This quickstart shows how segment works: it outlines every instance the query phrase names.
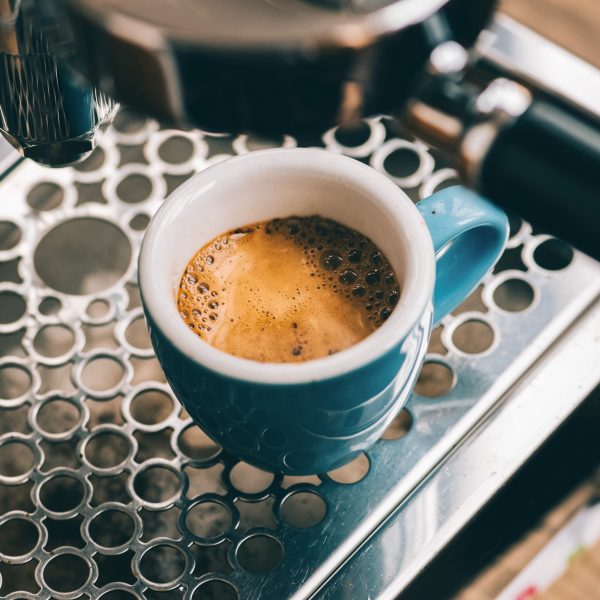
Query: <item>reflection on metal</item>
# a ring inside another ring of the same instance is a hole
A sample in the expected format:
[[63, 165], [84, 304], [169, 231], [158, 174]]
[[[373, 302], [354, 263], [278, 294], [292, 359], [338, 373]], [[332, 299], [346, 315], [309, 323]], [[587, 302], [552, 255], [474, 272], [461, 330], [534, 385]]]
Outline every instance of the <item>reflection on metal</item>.
[[[0, 555], [17, 567], [1, 571], [0, 595], [10, 598], [97, 597], [107, 590], [125, 589], [141, 599], [153, 591], [175, 589], [188, 599], [199, 586], [222, 596], [231, 585], [243, 599], [305, 597], [317, 592], [398, 506], [416, 511], [418, 516], [396, 526], [400, 534], [393, 547], [376, 547], [378, 569], [369, 571], [373, 590], [384, 591], [379, 577], [412, 567], [444, 527], [458, 505], [469, 506], [467, 483], [454, 487], [450, 472], [441, 484], [457, 496], [431, 488], [415, 504], [403, 502], [498, 403], [510, 387], [600, 293], [599, 265], [515, 219], [507, 253], [477, 293], [435, 333], [427, 360], [450, 369], [449, 390], [437, 397], [412, 396], [400, 424], [346, 472], [299, 478], [265, 475], [223, 453], [194, 427], [172, 397], [148, 345], [137, 294], [136, 255], [146, 222], [170, 190], [192, 173], [233, 155], [269, 145], [294, 146], [293, 137], [270, 142], [252, 137], [209, 136], [197, 131], [158, 130], [158, 125], [123, 112], [101, 138], [97, 150], [80, 166], [53, 172], [26, 160], [4, 178], [0, 191], [12, 201], [0, 204], [0, 345], [0, 423], [15, 424], [0, 436], [0, 506], [11, 510], [0, 517], [0, 528], [23, 517], [33, 524], [31, 537], [16, 556]], [[350, 130], [331, 131], [309, 143], [356, 157], [402, 183], [415, 201], [457, 178], [425, 145], [398, 137], [398, 123], [381, 116]], [[344, 568], [325, 592], [336, 598], [344, 595]], [[497, 459], [512, 465], [527, 448], [517, 445]], [[507, 280], [525, 281], [525, 296], [507, 292]], [[34, 569], [41, 591], [25, 593]], [[55, 236], [55, 228], [69, 220], [66, 235]], [[473, 482], [485, 472], [473, 462]], [[73, 525], [81, 540], [64, 537]], [[97, 232], [87, 228], [90, 219], [97, 220]], [[109, 562], [117, 554], [123, 568]], [[33, 507], [27, 500], [31, 488]]]
[[505, 15], [497, 15], [492, 27], [481, 34], [478, 43], [478, 49], [489, 62], [513, 76], [521, 77], [524, 81], [558, 96], [575, 106], [588, 112], [596, 117], [600, 116], [600, 70]]
[[[356, 597], [396, 598], [407, 585], [511, 477], [516, 471], [572, 413], [599, 382], [600, 346], [596, 335], [600, 328], [600, 304], [596, 303], [576, 321], [507, 394], [474, 432], [436, 470], [419, 490], [393, 514], [385, 525], [351, 560], [318, 597], [328, 599], [344, 597], [344, 589], [353, 589]], [[380, 565], [380, 570], [373, 576], [373, 564]]]

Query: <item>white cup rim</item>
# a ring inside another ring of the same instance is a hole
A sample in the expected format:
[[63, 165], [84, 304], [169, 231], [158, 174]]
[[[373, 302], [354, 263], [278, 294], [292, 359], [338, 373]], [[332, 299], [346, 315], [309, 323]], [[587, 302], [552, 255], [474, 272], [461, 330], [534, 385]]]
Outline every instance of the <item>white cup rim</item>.
[[[155, 214], [147, 228], [139, 256], [139, 280], [143, 303], [151, 319], [173, 346], [196, 363], [227, 377], [254, 383], [271, 384], [302, 384], [339, 377], [354, 371], [382, 357], [406, 337], [418, 322], [431, 301], [435, 277], [435, 259], [431, 238], [426, 223], [408, 196], [384, 175], [354, 159], [319, 149], [295, 148], [261, 150], [227, 159], [196, 174], [173, 192]], [[411, 250], [405, 253], [404, 274], [400, 298], [388, 320], [370, 335], [355, 345], [331, 356], [299, 363], [263, 363], [234, 356], [213, 347], [191, 331], [178, 313], [174, 293], [164, 275], [157, 273], [154, 267], [157, 253], [165, 252], [166, 231], [176, 218], [184, 218], [181, 213], [176, 215], [182, 203], [201, 202], [200, 191], [206, 196], [210, 193], [210, 184], [220, 178], [225, 177], [243, 163], [254, 170], [261, 169], [267, 172], [283, 164], [301, 167], [306, 164], [307, 173], [317, 166], [333, 178], [355, 185], [368, 192], [370, 200], [386, 210], [398, 232], [399, 242]]]

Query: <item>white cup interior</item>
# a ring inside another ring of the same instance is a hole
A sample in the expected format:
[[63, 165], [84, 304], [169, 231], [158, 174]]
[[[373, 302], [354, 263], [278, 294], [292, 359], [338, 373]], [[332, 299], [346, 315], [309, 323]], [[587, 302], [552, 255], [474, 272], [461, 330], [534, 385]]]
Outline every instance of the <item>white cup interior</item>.
[[[416, 322], [431, 297], [435, 270], [432, 244], [426, 225], [408, 197], [387, 178], [355, 160], [316, 149], [280, 149], [257, 152], [230, 159], [196, 175], [173, 192], [155, 216], [147, 229], [140, 256], [140, 284], [145, 304], [155, 322], [176, 346], [198, 362], [212, 369], [237, 378], [270, 383], [309, 381], [339, 375], [369, 362], [398, 342]], [[372, 334], [354, 346], [332, 356], [303, 363], [276, 364], [260, 363], [232, 356], [212, 347], [190, 331], [178, 314], [175, 300], [181, 277], [189, 260], [204, 245], [230, 229], [278, 217], [305, 216], [315, 214], [335, 220], [368, 236], [386, 255], [401, 285], [400, 299], [388, 320]]]

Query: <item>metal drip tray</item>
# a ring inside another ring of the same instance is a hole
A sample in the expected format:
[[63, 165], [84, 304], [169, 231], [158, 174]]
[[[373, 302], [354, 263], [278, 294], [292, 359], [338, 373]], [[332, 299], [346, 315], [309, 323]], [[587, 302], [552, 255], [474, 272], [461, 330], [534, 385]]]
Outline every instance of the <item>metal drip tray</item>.
[[[147, 221], [169, 192], [193, 173], [230, 156], [263, 147], [297, 145], [293, 138], [271, 141], [248, 137], [209, 136], [197, 131], [166, 130], [123, 109], [90, 158], [76, 168], [51, 170], [23, 161], [0, 181], [0, 582], [2, 598], [265, 598], [306, 597], [320, 590], [326, 597], [356, 597], [342, 567], [352, 554], [354, 566], [375, 559], [381, 574], [418, 568], [406, 558], [431, 554], [432, 534], [443, 529], [443, 498], [430, 493], [424, 502], [417, 492], [473, 438], [472, 431], [501, 404], [513, 385], [594, 302], [600, 292], [600, 266], [559, 241], [533, 231], [529, 225], [514, 218], [506, 254], [472, 297], [434, 331], [417, 390], [392, 426], [369, 453], [333, 473], [296, 477], [267, 474], [226, 455], [192, 423], [173, 397], [149, 345], [138, 294], [135, 260]], [[326, 132], [320, 140], [302, 140], [303, 145], [319, 145], [369, 163], [404, 188], [415, 201], [457, 179], [424, 144], [399, 137], [397, 122], [381, 116], [351, 129]], [[409, 510], [401, 544], [388, 554], [378, 546], [369, 560], [367, 539], [396, 511]], [[441, 520], [430, 523], [409, 512], [427, 504]], [[597, 326], [599, 313], [584, 317]], [[469, 473], [451, 472], [455, 482]], [[384, 581], [372, 588], [384, 595]]]

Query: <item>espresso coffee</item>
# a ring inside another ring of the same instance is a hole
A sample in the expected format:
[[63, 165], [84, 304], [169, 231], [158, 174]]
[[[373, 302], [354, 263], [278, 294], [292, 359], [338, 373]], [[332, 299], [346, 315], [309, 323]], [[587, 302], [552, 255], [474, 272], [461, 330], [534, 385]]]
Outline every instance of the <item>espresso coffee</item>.
[[319, 216], [281, 218], [254, 224], [222, 234], [201, 248], [188, 264], [180, 283], [177, 300], [180, 315], [197, 335], [210, 344], [232, 355], [262, 362], [283, 363], [305, 361], [331, 355], [355, 344], [377, 329], [389, 316], [398, 300], [400, 291], [397, 279], [386, 257], [371, 240], [354, 230]]

